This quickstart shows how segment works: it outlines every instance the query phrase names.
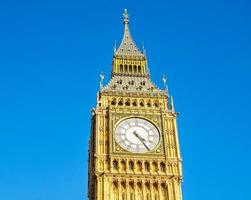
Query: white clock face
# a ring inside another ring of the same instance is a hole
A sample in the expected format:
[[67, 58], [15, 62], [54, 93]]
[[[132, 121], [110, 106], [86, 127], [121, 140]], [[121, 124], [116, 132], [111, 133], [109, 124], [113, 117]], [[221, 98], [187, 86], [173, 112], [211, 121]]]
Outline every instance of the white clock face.
[[159, 141], [159, 132], [158, 130], [153, 124], [146, 120], [139, 118], [130, 118], [125, 120], [124, 120], [120, 123], [118, 125], [115, 130], [115, 139], [118, 144], [125, 149], [131, 152], [139, 153], [143, 153], [152, 151], [157, 145]]

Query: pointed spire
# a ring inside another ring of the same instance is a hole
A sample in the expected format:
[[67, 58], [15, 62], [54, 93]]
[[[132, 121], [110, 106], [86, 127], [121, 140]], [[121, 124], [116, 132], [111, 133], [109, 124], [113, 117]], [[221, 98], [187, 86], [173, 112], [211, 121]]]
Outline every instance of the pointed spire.
[[129, 28], [129, 15], [127, 9], [124, 9], [123, 17], [124, 25], [124, 33], [122, 41], [119, 47], [116, 51], [115, 54], [115, 56], [129, 56], [145, 58], [145, 56], [139, 49], [136, 45], [130, 33]]

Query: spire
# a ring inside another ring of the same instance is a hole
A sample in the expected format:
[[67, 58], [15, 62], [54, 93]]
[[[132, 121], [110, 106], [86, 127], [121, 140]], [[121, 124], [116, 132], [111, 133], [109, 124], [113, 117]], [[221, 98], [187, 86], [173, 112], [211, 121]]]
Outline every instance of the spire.
[[130, 33], [129, 28], [129, 15], [127, 9], [124, 9], [123, 17], [124, 25], [124, 33], [122, 41], [119, 47], [115, 53], [115, 56], [129, 56], [145, 58], [144, 54], [142, 53], [136, 45]]

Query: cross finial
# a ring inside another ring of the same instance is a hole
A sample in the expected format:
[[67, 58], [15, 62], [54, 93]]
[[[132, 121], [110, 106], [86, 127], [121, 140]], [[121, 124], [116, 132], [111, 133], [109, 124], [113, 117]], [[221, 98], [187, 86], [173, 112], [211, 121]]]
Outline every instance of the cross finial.
[[128, 24], [129, 22], [129, 17], [127, 9], [124, 9], [123, 17], [124, 19], [124, 24]]

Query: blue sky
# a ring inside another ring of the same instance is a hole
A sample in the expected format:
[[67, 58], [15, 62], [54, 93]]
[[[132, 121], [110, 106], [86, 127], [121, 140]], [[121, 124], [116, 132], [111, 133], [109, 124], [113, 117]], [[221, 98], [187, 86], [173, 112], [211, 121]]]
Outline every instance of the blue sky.
[[251, 99], [250, 89], [251, 61], [251, 26], [250, 1], [246, 0], [176, 1], [95, 1], [63, 0], [15, 1], [11, 0], [0, 2], [0, 156], [0, 199], [7, 200], [80, 200], [87, 199], [87, 163], [88, 141], [90, 129], [90, 109], [95, 106], [97, 92], [99, 85], [99, 74], [102, 70], [106, 75], [105, 82], [109, 81], [114, 41], [121, 42], [123, 27], [121, 15], [124, 8], [128, 8], [131, 18], [130, 25], [131, 33], [140, 48], [143, 41], [147, 51], [152, 80], [162, 88], [161, 75], [167, 74], [170, 92], [174, 97], [175, 109], [181, 113], [178, 121], [184, 173], [183, 194], [184, 200], [219, 200], [226, 199], [230, 200], [251, 199], [250, 187], [251, 169], [250, 103]]

